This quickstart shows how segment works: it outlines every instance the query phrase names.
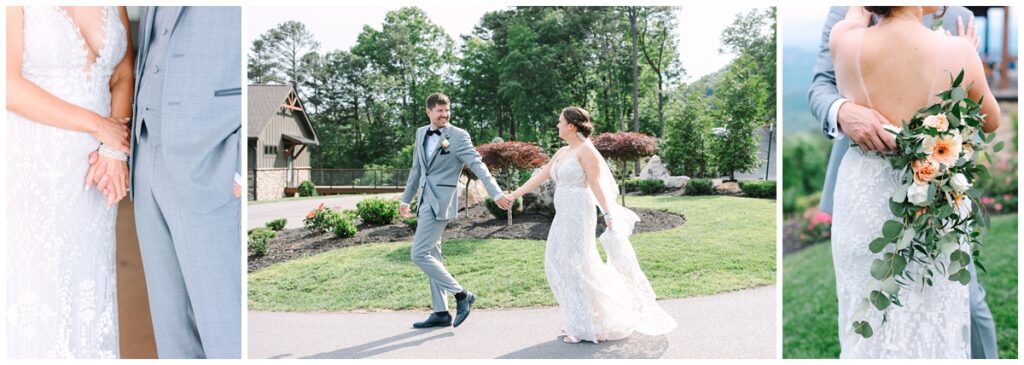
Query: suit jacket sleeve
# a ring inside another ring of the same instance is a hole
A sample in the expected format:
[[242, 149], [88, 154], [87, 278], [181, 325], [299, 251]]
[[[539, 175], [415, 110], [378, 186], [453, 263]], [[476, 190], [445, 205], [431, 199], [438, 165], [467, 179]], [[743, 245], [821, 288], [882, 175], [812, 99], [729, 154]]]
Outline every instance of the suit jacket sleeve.
[[832, 7], [823, 28], [817, 60], [813, 70], [812, 82], [808, 92], [808, 99], [812, 114], [820, 122], [823, 134], [830, 139], [836, 136], [830, 132], [839, 129], [830, 124], [834, 121], [829, 121], [828, 115], [829, 109], [834, 102], [842, 98], [837, 87], [834, 67], [829, 46], [830, 33], [833, 26], [845, 17], [848, 7]]
[[420, 158], [417, 157], [417, 153], [420, 149], [419, 136], [420, 132], [418, 129], [414, 140], [413, 161], [402, 197], [401, 202], [405, 204], [411, 204], [412, 199], [415, 197], [419, 186], [421, 173], [421, 168]]
[[468, 165], [470, 169], [484, 185], [490, 196], [495, 199], [503, 195], [495, 180], [491, 175], [487, 167], [482, 161], [481, 157], [474, 147], [470, 137], [467, 132], [461, 131], [453, 136], [459, 140], [455, 143], [453, 143], [453, 147], [456, 147], [456, 155], [464, 164]]

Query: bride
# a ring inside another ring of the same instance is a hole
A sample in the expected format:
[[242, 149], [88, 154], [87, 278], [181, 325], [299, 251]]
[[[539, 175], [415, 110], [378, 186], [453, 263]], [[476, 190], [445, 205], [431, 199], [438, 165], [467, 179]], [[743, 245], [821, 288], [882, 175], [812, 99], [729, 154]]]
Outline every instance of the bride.
[[[134, 76], [126, 8], [120, 7], [7, 7], [6, 21], [7, 63], [7, 208], [7, 350], [10, 358], [115, 358], [119, 356], [115, 266], [115, 232], [116, 208], [110, 208], [127, 193], [127, 157]], [[87, 174], [91, 159], [98, 159], [106, 171], [100, 179], [106, 195], [98, 189], [82, 189], [95, 179]]]
[[[545, 269], [550, 286], [563, 314], [565, 323], [565, 343], [623, 339], [635, 331], [650, 335], [660, 335], [672, 330], [677, 324], [655, 301], [655, 295], [646, 277], [641, 270], [629, 239], [635, 223], [640, 219], [633, 212], [615, 203], [617, 187], [609, 169], [600, 154], [589, 140], [593, 127], [587, 110], [576, 107], [562, 109], [557, 126], [560, 138], [568, 144], [557, 152], [543, 169], [507, 198], [512, 201], [533, 190], [549, 178], [555, 181], [554, 201], [556, 212], [548, 237], [545, 255]], [[602, 262], [595, 245], [594, 233], [596, 229], [595, 206], [599, 207], [608, 228], [600, 237], [608, 259], [607, 263]]]
[[[890, 211], [888, 202], [898, 184], [899, 172], [893, 170], [887, 157], [852, 147], [844, 156], [838, 172], [832, 231], [832, 252], [835, 268], [839, 313], [841, 358], [968, 358], [970, 354], [970, 318], [967, 286], [941, 278], [930, 287], [915, 282], [910, 289], [900, 291], [901, 306], [890, 307], [883, 326], [881, 312], [869, 311], [868, 320], [877, 329], [871, 337], [865, 338], [854, 332], [851, 323], [862, 303], [862, 293], [870, 282], [869, 268], [873, 259], [882, 254], [871, 254], [867, 243], [879, 236], [884, 222], [895, 217]], [[891, 121], [910, 120], [916, 111], [935, 102], [934, 95], [949, 87], [950, 73], [965, 72], [964, 86], [973, 83], [967, 96], [975, 100], [983, 98], [982, 111], [986, 116], [983, 129], [988, 133], [998, 126], [1000, 112], [986, 81], [981, 61], [973, 45], [962, 38], [943, 35], [922, 26], [922, 17], [938, 11], [938, 7], [851, 7], [845, 19], [834, 26], [829, 40], [840, 93], [852, 102], [872, 108]], [[907, 272], [921, 271], [921, 264], [911, 263]], [[880, 17], [877, 25], [867, 27], [873, 15]]]

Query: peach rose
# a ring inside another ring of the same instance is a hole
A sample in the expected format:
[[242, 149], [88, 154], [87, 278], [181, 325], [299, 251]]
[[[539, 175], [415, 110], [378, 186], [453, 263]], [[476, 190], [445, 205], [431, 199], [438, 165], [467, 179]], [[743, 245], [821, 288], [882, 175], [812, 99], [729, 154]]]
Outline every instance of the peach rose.
[[940, 132], [945, 132], [948, 128], [948, 121], [945, 114], [941, 113], [936, 115], [932, 115], [925, 118], [923, 124], [929, 127], [934, 128]]
[[938, 172], [938, 166], [935, 162], [928, 160], [916, 160], [912, 162], [912, 168], [914, 172], [914, 179], [915, 183], [923, 185], [934, 179]]

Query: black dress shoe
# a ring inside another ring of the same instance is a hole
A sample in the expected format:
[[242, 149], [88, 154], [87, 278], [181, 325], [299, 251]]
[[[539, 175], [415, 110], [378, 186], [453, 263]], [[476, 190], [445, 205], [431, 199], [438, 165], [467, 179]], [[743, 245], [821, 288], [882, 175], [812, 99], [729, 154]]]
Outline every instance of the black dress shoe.
[[457, 310], [453, 326], [457, 327], [467, 318], [470, 313], [472, 305], [475, 301], [475, 295], [472, 293], [467, 291], [466, 297], [462, 300], [457, 300]]
[[435, 313], [431, 313], [431, 315], [425, 321], [413, 323], [414, 328], [444, 327], [451, 326], [452, 320], [451, 315], [445, 316], [441, 316]]

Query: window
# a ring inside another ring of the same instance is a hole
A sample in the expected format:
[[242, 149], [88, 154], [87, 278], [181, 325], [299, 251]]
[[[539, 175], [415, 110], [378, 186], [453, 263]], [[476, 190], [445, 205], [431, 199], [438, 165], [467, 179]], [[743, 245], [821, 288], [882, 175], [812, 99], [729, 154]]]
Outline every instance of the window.
[[278, 146], [269, 145], [265, 145], [264, 148], [264, 153], [267, 155], [277, 155], [278, 153]]

